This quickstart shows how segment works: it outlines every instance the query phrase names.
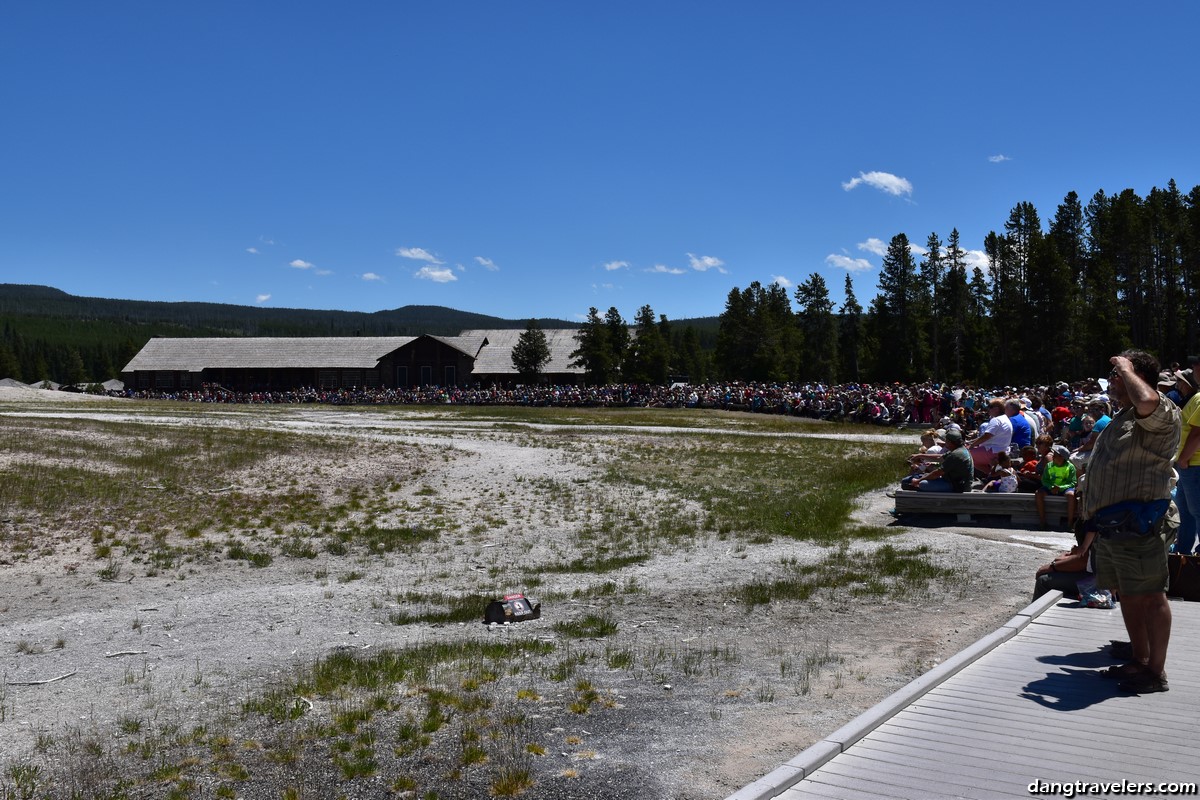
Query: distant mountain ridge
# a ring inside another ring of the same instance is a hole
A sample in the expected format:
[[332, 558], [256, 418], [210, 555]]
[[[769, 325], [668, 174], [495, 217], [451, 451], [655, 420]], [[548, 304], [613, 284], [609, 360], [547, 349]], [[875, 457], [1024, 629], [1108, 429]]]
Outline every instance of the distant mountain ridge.
[[[246, 306], [203, 302], [175, 302], [128, 300], [74, 296], [55, 288], [40, 285], [0, 284], [0, 314], [78, 320], [108, 320], [147, 325], [163, 324], [195, 330], [194, 335], [258, 336], [418, 335], [423, 334], [453, 335], [464, 329], [525, 327], [527, 320], [511, 320], [438, 306], [412, 305], [370, 313], [349, 311]], [[553, 319], [538, 319], [542, 328], [578, 328], [578, 323]]]

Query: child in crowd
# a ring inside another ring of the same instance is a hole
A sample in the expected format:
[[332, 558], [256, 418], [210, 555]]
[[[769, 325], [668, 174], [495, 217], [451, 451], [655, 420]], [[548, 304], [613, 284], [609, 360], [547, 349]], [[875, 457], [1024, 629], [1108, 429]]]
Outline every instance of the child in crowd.
[[[1051, 450], [1054, 444], [1053, 437], [1046, 432], [1037, 437], [1033, 448], [1024, 448], [1022, 452], [1022, 463], [1018, 476], [1018, 491], [1027, 492], [1034, 492], [1042, 486], [1042, 476], [1045, 465], [1051, 462]], [[1027, 451], [1032, 451], [1032, 458], [1027, 456]]]
[[1007, 452], [999, 452], [997, 456], [997, 462], [990, 473], [989, 478], [984, 488], [984, 492], [995, 493], [1010, 493], [1016, 491], [1018, 483], [1016, 473], [1012, 466], [1011, 459]]
[[1040, 524], [1043, 530], [1048, 529], [1045, 511], [1045, 495], [1063, 496], [1067, 497], [1067, 528], [1073, 530], [1076, 510], [1075, 488], [1077, 481], [1076, 466], [1069, 461], [1070, 453], [1064, 445], [1055, 445], [1052, 449], [1052, 461], [1043, 469], [1042, 486], [1036, 493], [1036, 503]]

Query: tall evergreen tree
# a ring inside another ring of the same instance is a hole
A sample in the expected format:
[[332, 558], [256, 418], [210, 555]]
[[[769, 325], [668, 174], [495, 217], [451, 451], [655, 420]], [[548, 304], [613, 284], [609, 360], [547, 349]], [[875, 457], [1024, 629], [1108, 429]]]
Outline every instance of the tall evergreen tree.
[[801, 347], [799, 365], [799, 378], [812, 379], [831, 382], [836, 380], [838, 360], [838, 325], [833, 313], [833, 306], [825, 280], [819, 273], [813, 272], [809, 279], [797, 287], [795, 294], [797, 309], [796, 315], [801, 333]]
[[990, 313], [993, 304], [988, 281], [982, 269], [977, 265], [972, 271], [972, 277], [968, 287], [969, 293], [967, 350], [968, 376], [974, 376], [976, 380], [992, 380], [994, 375], [993, 357], [996, 347], [995, 334]]
[[925, 256], [920, 266], [920, 277], [923, 285], [921, 291], [922, 296], [923, 316], [928, 319], [929, 341], [929, 349], [931, 360], [931, 373], [937, 380], [941, 378], [939, 359], [941, 345], [940, 332], [940, 315], [936, 313], [938, 297], [942, 290], [944, 266], [941, 240], [936, 233], [932, 231], [927, 239]]
[[623, 380], [629, 383], [645, 383], [666, 384], [669, 361], [669, 346], [656, 322], [654, 313], [650, 305], [643, 305], [635, 318], [636, 334], [626, 351], [626, 356], [623, 372]]
[[877, 346], [875, 376], [882, 380], [912, 380], [927, 377], [926, 344], [920, 299], [923, 293], [907, 236], [901, 232], [893, 237], [882, 260], [878, 284], [879, 292], [872, 302], [870, 322]]
[[1070, 191], [1057, 208], [1049, 227], [1048, 236], [1058, 254], [1063, 260], [1070, 276], [1070, 284], [1065, 301], [1067, 308], [1066, 317], [1061, 320], [1062, 351], [1065, 356], [1064, 375], [1081, 375], [1084, 363], [1082, 334], [1089, 311], [1082, 299], [1087, 296], [1086, 280], [1088, 276], [1088, 265], [1087, 234], [1082, 205], [1076, 192]]
[[681, 331], [674, 329], [672, 333], [672, 337], [674, 356], [673, 362], [682, 373], [681, 377], [694, 384], [706, 382], [711, 376], [708, 364], [708, 358], [700, 344], [700, 340], [695, 327], [689, 325]]
[[724, 310], [720, 316], [715, 355], [718, 374], [725, 378], [745, 379], [750, 362], [757, 347], [754, 337], [751, 318], [750, 297], [735, 287], [728, 293]]
[[571, 353], [571, 366], [585, 369], [585, 380], [594, 385], [602, 385], [612, 382], [613, 375], [612, 349], [609, 344], [607, 328], [596, 307], [590, 307], [587, 319], [577, 333], [578, 348]]
[[1127, 317], [1121, 312], [1122, 301], [1120, 297], [1113, 242], [1116, 231], [1111, 219], [1113, 202], [1101, 189], [1091, 199], [1084, 210], [1088, 231], [1088, 243], [1087, 274], [1083, 282], [1086, 292], [1081, 301], [1088, 310], [1085, 327], [1081, 332], [1084, 343], [1083, 351], [1089, 360], [1084, 369], [1090, 371], [1102, 368], [1104, 354], [1119, 353], [1129, 345]]
[[527, 324], [526, 329], [522, 332], [513, 348], [511, 356], [513, 365], [524, 382], [528, 383], [538, 381], [544, 368], [551, 358], [551, 354], [545, 334], [535, 319], [530, 319]]
[[991, 325], [997, 337], [994, 356], [991, 360], [993, 373], [1011, 380], [1019, 368], [1021, 360], [1022, 324], [1028, 313], [1025, 287], [1021, 281], [1021, 276], [1024, 270], [1008, 237], [990, 231], [984, 241], [984, 250], [988, 260], [988, 273], [991, 279], [990, 292], [990, 305]]
[[963, 380], [967, 363], [967, 345], [971, 328], [969, 321], [971, 300], [967, 275], [966, 252], [961, 248], [959, 231], [955, 227], [948, 237], [945, 253], [945, 276], [941, 290], [935, 297], [935, 316], [940, 319], [942, 341], [944, 345], [941, 363], [948, 374], [935, 373], [940, 380], [946, 377], [956, 381]]
[[860, 367], [865, 341], [863, 310], [855, 295], [851, 276], [847, 272], [844, 288], [844, 300], [840, 310], [839, 328], [840, 380], [858, 383], [860, 379]]
[[627, 349], [630, 343], [630, 336], [627, 324], [616, 307], [610, 307], [605, 316], [605, 325], [607, 332], [607, 340], [610, 351], [610, 362], [613, 366], [614, 371], [619, 371], [624, 363]]

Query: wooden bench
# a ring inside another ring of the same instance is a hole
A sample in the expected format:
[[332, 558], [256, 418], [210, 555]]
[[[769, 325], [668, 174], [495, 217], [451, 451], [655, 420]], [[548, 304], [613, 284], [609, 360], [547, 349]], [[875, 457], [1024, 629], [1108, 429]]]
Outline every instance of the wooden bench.
[[[1011, 524], [1036, 528], [1039, 524], [1035, 495], [1031, 493], [986, 493], [979, 491], [959, 493], [920, 492], [899, 490], [895, 494], [897, 516], [918, 515], [954, 515], [957, 522], [992, 521], [984, 518], [1007, 517]], [[1067, 498], [1059, 496], [1046, 496], [1045, 503], [1047, 522], [1053, 527], [1062, 527], [1066, 524]]]

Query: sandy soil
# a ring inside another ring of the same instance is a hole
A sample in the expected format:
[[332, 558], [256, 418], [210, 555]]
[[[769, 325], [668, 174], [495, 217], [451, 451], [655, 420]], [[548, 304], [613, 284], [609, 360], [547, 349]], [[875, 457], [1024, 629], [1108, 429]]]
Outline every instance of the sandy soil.
[[[748, 614], [726, 591], [775, 570], [783, 557], [816, 561], [824, 549], [790, 540], [743, 547], [712, 536], [603, 577], [637, 592], [571, 598], [571, 591], [601, 582], [571, 573], [551, 576], [533, 593], [548, 596], [542, 620], [494, 630], [480, 625], [390, 624], [396, 593], [411, 587], [450, 592], [520, 589], [504, 583], [520, 563], [572, 552], [572, 525], [555, 522], [556, 510], [533, 488], [545, 480], [587, 483], [596, 491], [616, 491], [590, 479], [620, 454], [622, 439], [678, 436], [659, 429], [590, 432], [545, 428], [456, 424], [417, 411], [399, 415], [297, 410], [267, 415], [172, 406], [170, 418], [130, 413], [121, 401], [0, 388], [0, 414], [124, 419], [175, 425], [225, 425], [311, 431], [437, 450], [441, 457], [424, 459], [422, 485], [436, 485], [443, 511], [468, 524], [484, 515], [521, 517], [521, 522], [407, 556], [354, 560], [322, 554], [315, 560], [278, 558], [263, 570], [240, 561], [216, 560], [148, 576], [129, 564], [114, 582], [102, 580], [88, 543], [75, 531], [46, 531], [54, 546], [17, 557], [8, 547], [16, 522], [0, 508], [0, 669], [5, 681], [0, 699], [0, 762], [37, 763], [75, 731], [98, 731], [118, 745], [130, 737], [121, 720], [172, 721], [184, 729], [201, 724], [237, 724], [239, 703], [336, 649], [378, 650], [463, 637], [562, 640], [552, 624], [602, 608], [620, 622], [618, 632], [602, 641], [567, 644], [593, 653], [579, 670], [611, 701], [584, 717], [566, 711], [571, 685], [539, 680], [540, 701], [530, 734], [547, 744], [530, 797], [717, 798], [761, 776], [924, 671], [1002, 624], [1027, 603], [1035, 566], [1069, 543], [1065, 534], [971, 527], [897, 528], [883, 491], [862, 498], [856, 517], [863, 525], [894, 528], [893, 546], [930, 545], [937, 561], [968, 575], [958, 586], [937, 586], [919, 598], [859, 598], [825, 592], [804, 603], [779, 603]], [[350, 451], [324, 474], [386, 472], [404, 467], [366, 448], [360, 457]], [[624, 487], [616, 501], [650, 509], [664, 502], [636, 487]], [[606, 648], [624, 648], [637, 655], [633, 668], [611, 669], [603, 661]], [[347, 797], [393, 797], [382, 784], [362, 782]], [[336, 578], [352, 566], [364, 574], [345, 583]]]

